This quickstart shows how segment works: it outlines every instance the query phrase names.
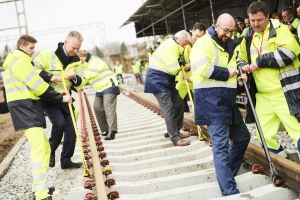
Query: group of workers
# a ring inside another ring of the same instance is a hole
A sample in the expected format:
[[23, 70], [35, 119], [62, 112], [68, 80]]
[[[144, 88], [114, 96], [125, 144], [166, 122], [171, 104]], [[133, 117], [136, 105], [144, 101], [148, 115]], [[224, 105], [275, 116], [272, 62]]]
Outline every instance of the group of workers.
[[[262, 2], [253, 2], [248, 9], [249, 21], [234, 18], [226, 13], [219, 16], [215, 25], [205, 30], [205, 26], [198, 22], [193, 26], [192, 35], [186, 31], [180, 31], [164, 41], [149, 57], [148, 70], [145, 83], [145, 92], [154, 94], [163, 113], [167, 129], [165, 136], [170, 138], [174, 146], [185, 146], [191, 144], [187, 138], [191, 135], [179, 132], [183, 124], [183, 101], [189, 90], [194, 91], [195, 112], [195, 125], [207, 125], [213, 147], [212, 148], [217, 179], [223, 196], [239, 193], [235, 179], [251, 137], [236, 104], [236, 94], [244, 90], [243, 81], [249, 81], [251, 97], [255, 104], [255, 111], [248, 108], [246, 122], [250, 123], [254, 122], [251, 112], [256, 112], [269, 150], [275, 153], [279, 153], [284, 150], [275, 137], [281, 122], [282, 122], [297, 148], [300, 150], [300, 111], [296, 105], [299, 89], [292, 86], [299, 84], [299, 60], [300, 48], [297, 41], [298, 27], [291, 28], [292, 22], [287, 26], [277, 20], [269, 19], [268, 6]], [[71, 160], [74, 153], [76, 135], [72, 120], [72, 113], [67, 104], [72, 104], [72, 111], [77, 110], [70, 92], [72, 88], [81, 88], [90, 83], [96, 89], [94, 109], [99, 126], [106, 140], [113, 140], [118, 130], [116, 111], [117, 95], [120, 94], [117, 77], [104, 61], [84, 50], [80, 49], [83, 39], [82, 35], [76, 31], [71, 31], [63, 42], [59, 42], [55, 51], [43, 50], [33, 61], [36, 39], [28, 35], [21, 36], [17, 42], [17, 50], [7, 56], [4, 63], [5, 72], [4, 77], [8, 106], [11, 114], [15, 130], [23, 130], [31, 146], [31, 161], [33, 181], [32, 188], [36, 198], [46, 200], [52, 199], [46, 184], [46, 168], [55, 166], [55, 152], [64, 136], [60, 161], [62, 169], [81, 167], [82, 163], [76, 163]], [[44, 112], [52, 124], [51, 135], [48, 141], [43, 129], [46, 125]], [[118, 61], [113, 69], [124, 84], [122, 75], [123, 67]], [[143, 63], [139, 58], [134, 65], [141, 67]], [[238, 66], [245, 73], [239, 74]], [[236, 26], [240, 31], [237, 35]]]
[[[70, 159], [73, 157], [76, 140], [75, 125], [72, 120], [72, 114], [75, 113], [73, 117], [77, 120], [78, 116], [76, 111], [78, 109], [71, 95], [72, 90], [76, 91], [88, 84], [92, 84], [96, 91], [94, 105], [95, 114], [102, 133], [106, 136], [105, 140], [113, 140], [117, 131], [116, 100], [120, 93], [117, 80], [114, 74], [104, 61], [97, 57], [92, 55], [85, 50], [79, 50], [83, 40], [83, 36], [77, 31], [71, 31], [67, 36], [64, 42], [59, 42], [55, 51], [48, 49], [42, 50], [33, 61], [32, 56], [35, 52], [36, 39], [28, 35], [24, 35], [19, 38], [17, 42], [17, 49], [6, 57], [3, 66], [5, 70], [4, 77], [8, 106], [13, 122], [15, 130], [24, 130], [26, 136], [31, 146], [31, 161], [33, 182], [32, 187], [35, 199], [40, 200], [51, 200], [54, 187], [47, 188], [46, 181], [46, 175], [47, 167], [55, 167], [55, 153], [63, 137], [63, 144], [60, 159], [61, 169], [80, 168], [83, 162], [74, 162]], [[52, 124], [51, 133], [49, 141], [42, 128], [46, 128], [45, 113]]]
[[[249, 80], [250, 97], [255, 105], [255, 111], [247, 104], [246, 123], [254, 123], [253, 112], [257, 114], [269, 151], [279, 153], [284, 150], [276, 138], [276, 134], [282, 122], [295, 145], [300, 152], [300, 107], [298, 99], [300, 95], [299, 86], [300, 82], [299, 69], [300, 48], [292, 28], [276, 19], [269, 19], [268, 6], [263, 2], [253, 2], [248, 9], [248, 19], [234, 19], [231, 15], [226, 13], [219, 16], [215, 25], [208, 28], [205, 34], [199, 34], [196, 41], [191, 40], [195, 36], [194, 29], [191, 37], [189, 33], [183, 30], [178, 32], [160, 45], [149, 60], [149, 67], [146, 78], [145, 87], [145, 92], [154, 94], [163, 113], [169, 137], [175, 146], [184, 146], [189, 145], [190, 141], [186, 139], [190, 135], [181, 133], [183, 114], [183, 99], [186, 93], [182, 94], [178, 82], [185, 81], [192, 82], [194, 93], [195, 125], [207, 125], [211, 140], [216, 175], [223, 197], [239, 193], [235, 177], [243, 161], [244, 155], [250, 140], [250, 134], [246, 126], [236, 103], [236, 93], [245, 91], [243, 82]], [[191, 76], [181, 76], [175, 81], [184, 67], [184, 73], [191, 73]], [[248, 28], [244, 25], [249, 22]], [[242, 75], [238, 69], [242, 70]]]

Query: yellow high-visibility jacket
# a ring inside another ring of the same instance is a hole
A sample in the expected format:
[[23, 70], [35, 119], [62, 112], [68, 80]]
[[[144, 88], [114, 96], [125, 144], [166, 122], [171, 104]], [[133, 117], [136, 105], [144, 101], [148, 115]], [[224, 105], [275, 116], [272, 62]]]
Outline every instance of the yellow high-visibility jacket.
[[84, 73], [84, 77], [91, 83], [96, 90], [97, 92], [101, 92], [109, 88], [116, 86], [118, 86], [118, 82], [113, 72], [112, 71], [105, 62], [98, 57], [94, 56], [92, 56], [88, 62], [89, 68], [88, 66], [88, 70]]
[[32, 58], [22, 51], [16, 49], [12, 54], [8, 54], [4, 62], [3, 66], [5, 70], [4, 75], [4, 83], [6, 91], [6, 96], [9, 110], [11, 115], [15, 130], [21, 130], [33, 127], [45, 127], [46, 125], [44, 113], [42, 104], [40, 98], [44, 99], [48, 101], [57, 102], [62, 102], [62, 95], [54, 92], [53, 88], [48, 85], [34, 70]]

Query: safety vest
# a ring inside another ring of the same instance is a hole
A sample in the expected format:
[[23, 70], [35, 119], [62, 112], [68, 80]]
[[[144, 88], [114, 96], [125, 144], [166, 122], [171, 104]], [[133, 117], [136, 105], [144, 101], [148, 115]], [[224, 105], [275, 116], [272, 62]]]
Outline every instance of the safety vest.
[[[178, 83], [176, 85], [176, 89], [178, 90], [181, 97], [184, 98], [187, 93], [186, 81], [183, 78], [183, 74], [182, 70], [178, 73], [177, 78]], [[186, 63], [190, 63], [190, 58], [189, 58], [192, 47], [190, 45], [186, 45], [182, 58]], [[186, 76], [187, 74], [192, 80], [192, 71], [191, 69], [187, 71], [185, 71]], [[188, 82], [189, 89], [193, 91], [193, 84]]]
[[118, 74], [122, 74], [123, 72], [123, 67], [120, 63], [119, 65], [115, 65], [114, 68], [115, 73]]
[[132, 67], [133, 73], [135, 74], [139, 74], [140, 72], [140, 65], [133, 64]]
[[[260, 67], [260, 69], [252, 73], [255, 80], [256, 87], [259, 92], [265, 92], [269, 93], [278, 91], [282, 89], [278, 74], [282, 72], [287, 72], [287, 75], [294, 69], [299, 67], [299, 59], [296, 58], [300, 53], [300, 49], [298, 44], [295, 39], [291, 34], [287, 26], [283, 25], [277, 20], [273, 20], [271, 19], [266, 29], [263, 33], [254, 33], [252, 36], [252, 40], [250, 48], [250, 52], [251, 62], [256, 61], [258, 56], [270, 53], [274, 53], [275, 59], [276, 57], [277, 49], [281, 50], [280, 47], [282, 47], [282, 50], [286, 49], [291, 51], [289, 57], [292, 58], [293, 56], [296, 57], [290, 65], [286, 66], [280, 58], [279, 54], [278, 57], [277, 62], [280, 66], [280, 68], [269, 68], [268, 66], [264, 67]], [[245, 61], [248, 61], [246, 50], [246, 40], [243, 40], [241, 44], [241, 49], [239, 55], [240, 58]], [[270, 23], [272, 23], [272, 27], [271, 29]], [[264, 60], [267, 61], [267, 56]], [[293, 74], [290, 75], [293, 76]]]
[[32, 127], [45, 127], [45, 118], [43, 113], [43, 109], [38, 96], [42, 95], [46, 91], [49, 86], [34, 70], [32, 63], [33, 59], [23, 52], [19, 50], [15, 50], [12, 54], [9, 53], [4, 62], [3, 66], [5, 70], [4, 75], [4, 83], [6, 91], [6, 96], [9, 108], [13, 122], [15, 130], [20, 130]]
[[[35, 58], [34, 62], [36, 71], [39, 72], [43, 70], [50, 73], [50, 74], [55, 75], [62, 77], [66, 76], [68, 72], [75, 72], [76, 74], [76, 69], [81, 65], [80, 61], [71, 63], [64, 69], [63, 65], [55, 53], [50, 50], [44, 50], [40, 52], [40, 54]], [[50, 84], [55, 90], [56, 91], [60, 92], [65, 90], [62, 81], [61, 82], [53, 83], [51, 82]], [[67, 91], [69, 91], [72, 84], [70, 80], [65, 80]], [[82, 84], [79, 86], [83, 86], [83, 82]]]
[[[232, 67], [236, 67], [235, 60], [235, 56], [233, 56], [229, 63], [229, 54], [219, 45], [213, 40], [209, 34], [205, 34], [204, 36], [198, 39], [193, 47], [190, 57], [192, 66], [193, 79], [193, 83], [194, 89], [207, 88], [219, 87], [228, 88], [237, 88], [237, 83], [236, 76], [231, 77], [226, 81], [221, 81], [213, 79], [209, 79], [209, 78], [214, 70], [214, 65], [225, 68]], [[210, 55], [210, 58], [207, 58], [201, 55]], [[197, 44], [201, 42], [201, 45], [197, 45]]]
[[112, 71], [105, 62], [98, 57], [96, 56], [91, 56], [90, 60], [88, 62], [88, 70], [84, 73], [84, 77], [91, 83], [96, 90], [97, 92], [101, 92], [109, 88], [114, 86], [118, 86], [118, 82], [113, 72]]

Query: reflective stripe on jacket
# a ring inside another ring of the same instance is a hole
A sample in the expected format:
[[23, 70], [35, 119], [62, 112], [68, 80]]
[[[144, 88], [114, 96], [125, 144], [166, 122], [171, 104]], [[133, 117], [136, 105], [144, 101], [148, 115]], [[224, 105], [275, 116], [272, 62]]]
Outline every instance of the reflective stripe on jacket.
[[184, 49], [176, 43], [173, 38], [169, 38], [169, 39], [163, 42], [153, 54], [149, 61], [149, 66], [146, 78], [145, 88], [145, 92], [152, 93], [169, 93], [173, 94], [178, 92], [175, 88], [175, 77], [178, 73], [180, 69], [179, 65], [178, 60]]
[[88, 71], [84, 72], [84, 77], [91, 83], [96, 90], [97, 92], [101, 92], [108, 88], [112, 87], [113, 86], [118, 86], [118, 82], [114, 74], [110, 68], [109, 68], [105, 62], [98, 57], [94, 56], [92, 56], [88, 62], [89, 68], [88, 66]]

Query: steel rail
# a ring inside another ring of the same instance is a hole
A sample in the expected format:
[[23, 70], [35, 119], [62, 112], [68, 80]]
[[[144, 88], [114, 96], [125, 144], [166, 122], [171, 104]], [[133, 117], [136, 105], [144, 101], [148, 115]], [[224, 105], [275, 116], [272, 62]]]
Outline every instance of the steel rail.
[[89, 143], [91, 152], [92, 161], [93, 165], [92, 170], [93, 168], [93, 177], [95, 180], [96, 185], [97, 199], [100, 200], [108, 200], [107, 193], [108, 195], [108, 189], [105, 185], [105, 181], [106, 179], [102, 173], [103, 169], [103, 168], [100, 164], [101, 161], [99, 157], [96, 145], [96, 142], [94, 137], [92, 128], [90, 115], [88, 110], [89, 104], [86, 100], [85, 95], [86, 94], [82, 93], [79, 98], [81, 98], [83, 103], [82, 103], [84, 111], [84, 118], [85, 116], [87, 134], [89, 139]]
[[[295, 191], [300, 192], [300, 168], [298, 164], [280, 156], [273, 153], [271, 153], [271, 157], [276, 168], [279, 174], [286, 182], [284, 185], [295, 190]], [[257, 146], [253, 144], [249, 143], [245, 156], [247, 163], [252, 165], [257, 163], [265, 168], [264, 174], [270, 175], [269, 171], [269, 163], [267, 162], [263, 148]], [[136, 98], [143, 103], [152, 107], [155, 109], [160, 111], [160, 108], [157, 102], [150, 100], [135, 92], [127, 90], [121, 86], [119, 87], [123, 93], [127, 94], [127, 96], [131, 96]], [[194, 118], [186, 115], [184, 117], [184, 124], [195, 130], [198, 130], [194, 122]], [[208, 131], [206, 126], [201, 126], [201, 130], [204, 135], [209, 139]]]

